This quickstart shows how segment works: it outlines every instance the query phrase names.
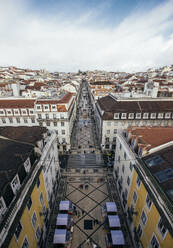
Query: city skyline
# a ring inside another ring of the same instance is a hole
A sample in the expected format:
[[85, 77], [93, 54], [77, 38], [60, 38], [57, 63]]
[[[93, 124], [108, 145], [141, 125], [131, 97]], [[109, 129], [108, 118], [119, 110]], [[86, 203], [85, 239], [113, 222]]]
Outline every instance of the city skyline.
[[125, 71], [129, 72], [146, 70], [150, 67], [158, 67], [172, 64], [173, 48], [173, 0], [163, 1], [158, 1], [154, 0], [147, 3], [144, 1], [131, 0], [125, 1], [78, 1], [34, 1], [21, 0], [15, 1], [8, 0], [0, 3], [1, 14], [0, 21], [0, 31], [1, 35], [0, 50], [1, 55], [0, 64], [2, 66], [15, 65], [13, 66], [41, 69], [45, 68], [51, 71], [67, 71], [90, 70]]

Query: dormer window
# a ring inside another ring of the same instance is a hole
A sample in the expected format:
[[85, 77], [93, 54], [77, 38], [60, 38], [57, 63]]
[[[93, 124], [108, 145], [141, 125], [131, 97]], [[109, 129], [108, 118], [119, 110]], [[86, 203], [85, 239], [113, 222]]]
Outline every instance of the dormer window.
[[126, 119], [127, 117], [127, 113], [122, 113], [121, 115], [121, 119]]
[[114, 119], [119, 119], [119, 113], [114, 113]]
[[49, 109], [49, 105], [44, 105], [44, 111], [48, 111]]
[[156, 113], [151, 113], [150, 118], [152, 119], [156, 119]]
[[171, 118], [171, 114], [172, 113], [168, 112], [166, 113], [165, 114], [165, 119], [170, 119]]
[[41, 105], [36, 105], [36, 109], [39, 110], [41, 110]]
[[143, 119], [148, 119], [149, 113], [143, 113]]
[[22, 111], [21, 109], [22, 115], [27, 115], [27, 112], [24, 108]]
[[57, 110], [56, 105], [51, 105], [51, 109], [52, 111], [56, 111]]
[[12, 113], [11, 109], [7, 109], [6, 111], [7, 115], [12, 115]]
[[141, 113], [136, 113], [136, 119], [141, 119]]
[[164, 115], [163, 113], [158, 113], [158, 119], [163, 119]]
[[20, 182], [18, 176], [17, 174], [13, 180], [12, 179], [11, 186], [14, 193], [15, 195], [17, 192], [17, 191], [20, 187]]
[[33, 115], [34, 114], [34, 110], [32, 109], [29, 110], [30, 115]]
[[19, 110], [17, 109], [12, 110], [14, 111], [14, 115], [19, 115]]
[[4, 115], [4, 113], [5, 115], [4, 110], [1, 109], [0, 111], [0, 115]]
[[134, 113], [129, 113], [128, 118], [129, 119], [134, 119]]

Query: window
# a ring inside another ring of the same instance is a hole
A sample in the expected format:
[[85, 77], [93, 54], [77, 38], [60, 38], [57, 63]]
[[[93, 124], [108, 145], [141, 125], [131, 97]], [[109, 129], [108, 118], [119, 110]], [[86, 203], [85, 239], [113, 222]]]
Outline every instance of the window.
[[19, 181], [17, 176], [13, 179], [12, 183], [11, 183], [13, 188], [14, 188], [18, 185]]
[[38, 177], [37, 184], [37, 188], [39, 188], [40, 183], [40, 179]]
[[35, 123], [35, 119], [33, 118], [31, 118], [31, 122], [34, 123]]
[[63, 122], [61, 122], [61, 126], [64, 126], [66, 124]]
[[121, 119], [126, 119], [127, 115], [127, 113], [122, 113], [121, 115]]
[[65, 135], [65, 130], [61, 130], [62, 135]]
[[39, 110], [41, 109], [41, 105], [37, 105], [36, 109]]
[[110, 130], [107, 130], [107, 134], [110, 134]]
[[43, 195], [41, 191], [40, 196], [40, 202], [42, 206], [43, 204]]
[[24, 123], [28, 123], [28, 121], [25, 117], [24, 119]]
[[57, 126], [57, 122], [54, 122], [54, 126]]
[[14, 110], [14, 114], [17, 115], [19, 114], [19, 111], [18, 110]]
[[48, 120], [46, 123], [47, 126], [50, 126], [50, 122]]
[[138, 175], [136, 182], [138, 187], [140, 187], [141, 181]]
[[124, 154], [124, 158], [126, 161], [127, 156], [125, 151]]
[[146, 201], [146, 203], [149, 209], [150, 209], [150, 208], [152, 204], [152, 202], [150, 198], [149, 194], [147, 194]]
[[163, 119], [164, 115], [163, 113], [158, 113], [158, 119]]
[[54, 110], [56, 110], [56, 105], [51, 105], [51, 109]]
[[22, 110], [22, 114], [26, 115], [27, 114], [26, 110]]
[[158, 241], [157, 240], [155, 235], [154, 234], [151, 240], [151, 247], [154, 248], [159, 248], [160, 246]]
[[132, 172], [133, 169], [133, 165], [131, 161], [130, 163], [130, 169]]
[[149, 113], [143, 113], [143, 119], [148, 119]]
[[118, 121], [115, 121], [114, 124], [114, 126], [118, 126]]
[[110, 145], [109, 147], [109, 144], [106, 144], [105, 147], [105, 149], [109, 149]]
[[141, 119], [141, 113], [136, 113], [136, 119]]
[[56, 119], [56, 114], [53, 114], [53, 119]]
[[152, 119], [156, 119], [156, 113], [151, 113], [150, 118]]
[[64, 114], [60, 114], [60, 118], [63, 119], [64, 119]]
[[30, 114], [34, 114], [34, 111], [33, 110], [29, 110]]
[[32, 205], [32, 200], [30, 196], [27, 202], [28, 211], [29, 209], [30, 211], [30, 209]]
[[110, 138], [106, 137], [105, 142], [109, 143], [109, 139]]
[[114, 119], [119, 119], [119, 113], [114, 113]]
[[27, 239], [26, 236], [22, 245], [22, 248], [28, 248], [29, 246], [29, 244]]
[[116, 142], [116, 137], [113, 137], [113, 142]]
[[142, 235], [142, 229], [140, 224], [139, 224], [137, 229], [137, 233], [139, 238], [140, 239]]
[[38, 118], [41, 119], [42, 119], [42, 115], [40, 114], [38, 114]]
[[4, 115], [4, 111], [0, 111], [1, 116], [3, 113]]
[[124, 174], [124, 163], [122, 166], [122, 171]]
[[141, 216], [141, 217], [142, 222], [145, 226], [147, 219], [144, 209]]
[[17, 123], [20, 123], [20, 118], [16, 118]]
[[114, 129], [114, 134], [118, 133], [117, 132], [117, 129]]
[[36, 214], [35, 211], [32, 217], [32, 223], [34, 227], [35, 227], [37, 220]]
[[9, 122], [12, 123], [13, 123], [13, 119], [11, 118], [9, 118]]
[[48, 110], [49, 108], [49, 106], [48, 105], [44, 105], [44, 110]]
[[37, 240], [39, 240], [41, 235], [40, 229], [38, 225], [36, 232], [36, 236]]
[[44, 115], [46, 116], [46, 119], [49, 119], [49, 114]]
[[134, 117], [134, 113], [129, 113], [128, 118], [129, 119], [133, 119]]
[[163, 238], [164, 238], [167, 232], [167, 230], [164, 225], [162, 220], [161, 218], [158, 224], [158, 228]]
[[5, 125], [6, 121], [3, 117], [2, 119], [2, 123], [4, 123]]
[[120, 164], [120, 156], [118, 156], [118, 161]]
[[111, 122], [109, 120], [107, 123], [107, 126], [111, 126]]
[[127, 184], [130, 185], [130, 177], [128, 175], [127, 180]]
[[7, 114], [11, 115], [12, 114], [11, 110], [6, 112], [8, 113]]
[[16, 239], [18, 239], [22, 229], [22, 226], [20, 222], [19, 222], [17, 226], [14, 234], [15, 234]]
[[165, 113], [165, 119], [170, 119], [171, 117], [171, 113], [169, 112], [167, 113]]
[[138, 195], [137, 197], [137, 194], [135, 190], [133, 194], [133, 199], [134, 203], [136, 203]]

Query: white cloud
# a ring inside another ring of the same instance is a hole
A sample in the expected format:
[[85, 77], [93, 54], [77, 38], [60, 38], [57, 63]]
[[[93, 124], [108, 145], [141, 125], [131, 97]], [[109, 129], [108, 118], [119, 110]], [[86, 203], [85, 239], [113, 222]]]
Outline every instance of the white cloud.
[[173, 53], [173, 0], [171, 0], [145, 13], [144, 11], [135, 13], [128, 16], [117, 26], [113, 28], [107, 27], [102, 28], [98, 27], [94, 21], [94, 16], [100, 14], [101, 8], [98, 12], [92, 10], [80, 16], [74, 20], [66, 19], [65, 21], [59, 13], [51, 17], [38, 15], [34, 12], [31, 12], [25, 1], [19, 0], [18, 1], [6, 0], [7, 1], [0, 1], [1, 16], [0, 14], [0, 65], [15, 65], [20, 67], [41, 68], [45, 68], [52, 71], [72, 71], [93, 69], [118, 70], [124, 70], [128, 71], [135, 70], [143, 70], [149, 67], [156, 67], [172, 63]]

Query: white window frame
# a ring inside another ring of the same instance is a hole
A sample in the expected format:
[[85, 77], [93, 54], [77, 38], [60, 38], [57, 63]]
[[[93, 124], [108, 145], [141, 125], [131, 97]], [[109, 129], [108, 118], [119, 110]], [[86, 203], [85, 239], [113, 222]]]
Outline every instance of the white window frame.
[[[141, 215], [141, 221], [144, 226], [146, 225], [148, 219], [144, 209], [143, 208]], [[145, 218], [146, 216], [145, 223], [143, 223], [143, 219], [142, 216], [144, 212]]]
[[134, 113], [129, 113], [128, 115], [128, 119], [134, 119]]
[[160, 245], [158, 240], [155, 234], [154, 232], [150, 241], [151, 248], [154, 248], [151, 243], [153, 238], [154, 236], [159, 246], [158, 248], [160, 248]]
[[143, 119], [148, 119], [149, 117], [149, 113], [145, 112], [144, 114], [143, 112]]
[[43, 108], [45, 112], [49, 111], [49, 104], [45, 104], [44, 103]]
[[15, 195], [17, 191], [20, 187], [20, 181], [18, 175], [16, 175], [11, 182], [11, 186], [14, 193]]
[[19, 109], [13, 109], [13, 115], [15, 116], [19, 116], [20, 114], [20, 113]]
[[[35, 115], [34, 109], [29, 109], [29, 114], [31, 115]], [[32, 110], [33, 113], [31, 113]]]
[[[6, 115], [8, 116], [12, 116], [13, 114], [12, 109], [6, 109]], [[8, 113], [9, 112], [11, 113]]]
[[0, 111], [4, 112], [2, 113], [0, 113], [0, 116], [5, 116], [5, 113], [4, 109], [0, 109]]
[[53, 111], [57, 111], [57, 105], [53, 104], [52, 103], [51, 108], [52, 113]]
[[38, 111], [42, 111], [42, 107], [41, 104], [36, 104], [36, 110]]
[[[21, 115], [23, 116], [27, 116], [28, 114], [27, 113], [27, 109], [23, 108], [21, 110]], [[24, 112], [25, 112], [25, 113], [24, 114]]]
[[114, 113], [114, 119], [121, 119], [119, 118], [120, 114], [121, 113]]
[[135, 119], [141, 119], [141, 113], [136, 113], [135, 115]]
[[127, 119], [127, 113], [121, 113], [121, 119]]
[[150, 115], [150, 119], [156, 119], [156, 113], [151, 113]]
[[171, 119], [171, 112], [167, 112], [166, 114], [165, 112], [165, 119]]
[[160, 119], [163, 119], [164, 117], [164, 113], [158, 113], [158, 117], [156, 118]]

